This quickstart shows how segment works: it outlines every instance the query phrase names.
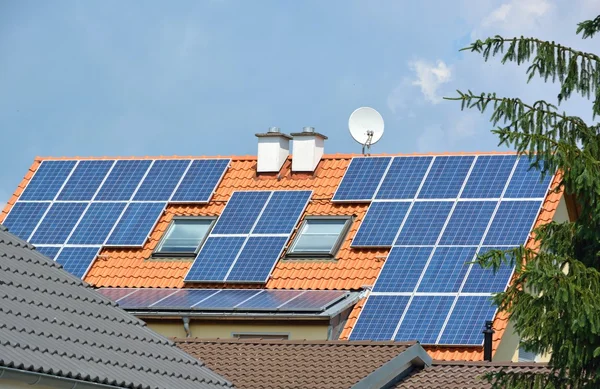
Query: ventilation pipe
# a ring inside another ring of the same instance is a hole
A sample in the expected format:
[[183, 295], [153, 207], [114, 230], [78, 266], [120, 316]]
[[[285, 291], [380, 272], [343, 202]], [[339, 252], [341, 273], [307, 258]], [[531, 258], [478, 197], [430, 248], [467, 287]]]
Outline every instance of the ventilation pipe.
[[492, 327], [494, 322], [490, 321], [485, 321], [485, 328], [483, 332], [484, 336], [484, 360], [490, 362], [492, 361], [492, 341], [494, 332], [495, 332]]
[[289, 141], [293, 138], [290, 136], [280, 132], [279, 127], [270, 127], [266, 133], [259, 133], [255, 134], [258, 139], [258, 154], [257, 171], [258, 173], [267, 172], [279, 172], [284, 163], [289, 155]]
[[293, 148], [292, 171], [303, 172], [313, 172], [320, 161], [324, 153], [324, 141], [328, 138], [324, 135], [316, 132], [313, 127], [304, 127], [302, 132], [296, 133], [292, 133], [293, 139]]

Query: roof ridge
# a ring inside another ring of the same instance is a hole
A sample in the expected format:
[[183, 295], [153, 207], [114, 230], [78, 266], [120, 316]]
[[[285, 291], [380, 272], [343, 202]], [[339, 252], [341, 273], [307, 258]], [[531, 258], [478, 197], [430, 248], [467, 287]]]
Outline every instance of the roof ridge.
[[297, 339], [293, 340], [267, 339], [258, 338], [252, 339], [239, 339], [217, 338], [206, 339], [204, 338], [171, 338], [176, 343], [197, 343], [248, 344], [289, 345], [322, 345], [326, 346], [330, 345], [353, 346], [411, 346], [419, 343], [416, 341], [405, 341], [401, 342], [393, 341], [366, 341], [362, 340], [358, 341], [336, 340], [317, 340]]
[[453, 361], [433, 360], [433, 366], [462, 366], [469, 367], [467, 366], [478, 367], [548, 367], [548, 363], [528, 362], [498, 362], [476, 361]]

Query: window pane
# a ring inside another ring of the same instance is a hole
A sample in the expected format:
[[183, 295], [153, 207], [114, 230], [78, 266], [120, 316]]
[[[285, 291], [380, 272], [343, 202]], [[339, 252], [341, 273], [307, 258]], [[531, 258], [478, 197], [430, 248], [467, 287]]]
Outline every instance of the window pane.
[[199, 219], [189, 220], [175, 219], [172, 226], [168, 231], [159, 249], [159, 252], [195, 252], [207, 233], [213, 220], [205, 220]]
[[347, 219], [306, 219], [302, 229], [291, 250], [292, 253], [330, 253], [333, 249], [344, 229]]
[[319, 219], [321, 220], [313, 219], [307, 219], [302, 234], [308, 233], [315, 234], [332, 234], [339, 235], [342, 230], [345, 226], [346, 220], [335, 220]]

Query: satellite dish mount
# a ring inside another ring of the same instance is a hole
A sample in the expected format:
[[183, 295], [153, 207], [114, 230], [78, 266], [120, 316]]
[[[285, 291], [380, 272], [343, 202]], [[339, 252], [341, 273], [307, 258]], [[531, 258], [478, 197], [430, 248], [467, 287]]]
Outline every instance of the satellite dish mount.
[[370, 155], [371, 145], [376, 143], [382, 137], [384, 130], [384, 122], [382, 117], [375, 109], [367, 107], [362, 107], [357, 109], [350, 115], [349, 122], [349, 130], [353, 139], [362, 145], [362, 155]]

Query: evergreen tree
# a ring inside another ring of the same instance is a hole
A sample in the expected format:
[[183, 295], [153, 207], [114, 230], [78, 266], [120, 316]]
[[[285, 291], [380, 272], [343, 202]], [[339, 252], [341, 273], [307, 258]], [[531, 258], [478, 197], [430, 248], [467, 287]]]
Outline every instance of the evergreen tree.
[[[503, 371], [488, 376], [496, 388], [600, 388], [600, 124], [588, 124], [582, 119], [559, 111], [556, 105], [542, 100], [528, 104], [517, 98], [500, 97], [493, 93], [458, 92], [458, 96], [448, 99], [461, 101], [462, 109], [492, 110], [491, 120], [501, 144], [513, 147], [518, 153], [529, 156], [532, 168], [540, 171], [542, 175], [559, 173], [560, 183], [552, 189], [573, 197], [578, 209], [578, 219], [573, 222], [552, 222], [534, 229], [535, 248], [521, 247], [505, 251], [494, 250], [480, 257], [478, 261], [481, 266], [497, 269], [504, 261], [516, 265], [514, 281], [506, 291], [495, 296], [494, 301], [500, 309], [507, 312], [521, 338], [521, 348], [540, 354], [551, 353], [549, 364], [552, 374], [522, 374]], [[559, 84], [558, 105], [575, 94], [591, 99], [593, 118], [600, 114], [600, 59], [598, 55], [534, 38], [517, 37], [509, 39], [496, 36], [483, 41], [479, 39], [463, 50], [479, 53], [486, 61], [491, 57], [501, 57], [501, 63], [530, 64], [526, 71], [530, 80], [536, 77]], [[577, 31], [583, 39], [591, 38], [600, 31], [600, 15], [594, 19], [579, 23]]]

